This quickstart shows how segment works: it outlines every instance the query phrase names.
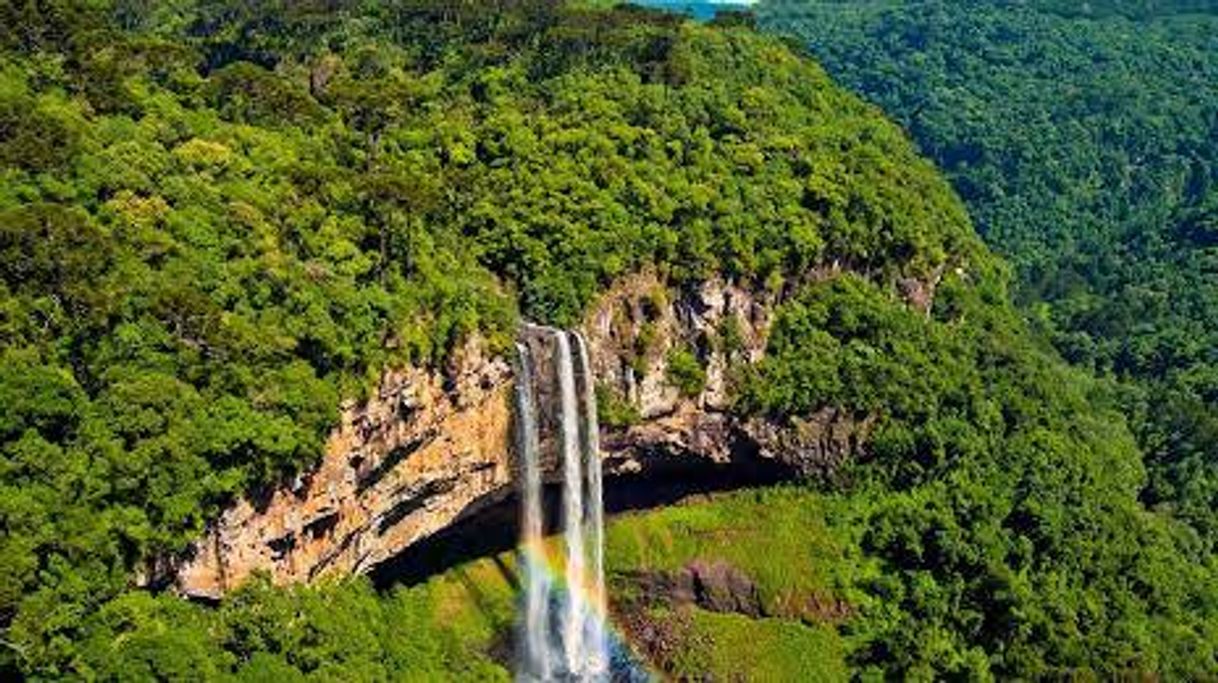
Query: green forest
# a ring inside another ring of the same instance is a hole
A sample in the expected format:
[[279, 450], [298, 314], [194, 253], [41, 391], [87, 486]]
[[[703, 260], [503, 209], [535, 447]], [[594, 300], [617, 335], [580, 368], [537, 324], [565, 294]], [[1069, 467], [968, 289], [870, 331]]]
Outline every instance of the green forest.
[[[489, 557], [413, 585], [378, 590], [362, 577], [280, 589], [258, 580], [210, 606], [140, 586], [157, 561], [184, 550], [229, 501], [280, 483], [316, 463], [342, 400], [365, 397], [385, 368], [409, 364], [442, 368], [470, 334], [506, 351], [522, 319], [571, 326], [615, 278], [654, 267], [674, 291], [716, 277], [783, 294], [763, 360], [732, 377], [733, 412], [785, 424], [830, 406], [875, 425], [866, 448], [835, 475], [617, 518], [606, 531], [612, 605], [673, 635], [673, 649], [643, 653], [661, 674], [680, 679], [1207, 678], [1218, 672], [1218, 463], [1218, 381], [1216, 19], [1129, 2], [1080, 17], [1052, 3], [918, 6], [775, 2], [759, 9], [759, 24], [799, 38], [766, 36], [740, 18], [703, 24], [641, 7], [539, 0], [459, 1], [16, 0], [0, 7], [0, 678], [22, 680], [509, 680], [514, 591]], [[637, 571], [725, 556], [757, 582], [766, 617], [676, 612], [638, 597]], [[938, 281], [929, 312], [905, 303], [901, 281]], [[675, 367], [678, 387], [704, 379], [693, 354]]]
[[1122, 405], [1143, 450], [1150, 477], [1142, 500], [1192, 524], [1209, 543], [1218, 527], [1218, 155], [1218, 16], [1208, 2], [1089, 2], [944, 2], [843, 4], [794, 0], [769, 0], [759, 10], [763, 25], [802, 39], [835, 77], [866, 96], [902, 124], [950, 179], [987, 242], [1016, 267], [1018, 300], [1027, 315], [1069, 362], [1120, 383]]

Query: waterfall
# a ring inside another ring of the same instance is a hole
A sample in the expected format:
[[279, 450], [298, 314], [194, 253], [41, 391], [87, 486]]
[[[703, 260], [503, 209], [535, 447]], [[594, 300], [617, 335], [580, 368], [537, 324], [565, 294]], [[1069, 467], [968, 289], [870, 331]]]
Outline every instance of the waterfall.
[[525, 597], [520, 656], [521, 668], [543, 681], [550, 678], [550, 648], [548, 635], [550, 582], [544, 554], [541, 469], [539, 459], [539, 436], [537, 427], [536, 404], [533, 395], [533, 376], [532, 361], [526, 347], [518, 343], [518, 367], [516, 387], [517, 415], [517, 446], [522, 465], [521, 498], [521, 539]]
[[[553, 372], [552, 390], [557, 404], [555, 414], [557, 461], [562, 480], [561, 526], [565, 553], [565, 592], [554, 593], [544, 549], [543, 497], [540, 452], [541, 434], [535, 395], [538, 382], [552, 381], [539, 371], [530, 346], [518, 344], [517, 407], [517, 444], [521, 466], [521, 544], [524, 595], [517, 677], [520, 681], [578, 680], [600, 681], [609, 679], [609, 656], [606, 629], [606, 595], [603, 568], [604, 546], [602, 484], [594, 378], [591, 369], [586, 341], [577, 333], [530, 327], [552, 352]], [[551, 602], [555, 603], [556, 619], [551, 616]], [[572, 338], [577, 348], [572, 354]]]
[[604, 577], [604, 551], [603, 492], [595, 382], [585, 338], [577, 332], [575, 336], [582, 388], [583, 408], [584, 413], [583, 448], [585, 455], [587, 495], [585, 506], [587, 535], [590, 543], [591, 565], [591, 584], [590, 588], [591, 616], [587, 619], [588, 631], [587, 635], [588, 663], [594, 673], [606, 672], [608, 667], [608, 649], [604, 628], [607, 605]]
[[566, 549], [566, 574], [567, 596], [562, 622], [563, 648], [567, 672], [580, 673], [584, 659], [583, 638], [585, 630], [583, 596], [584, 589], [583, 496], [582, 478], [584, 469], [581, 460], [582, 450], [579, 435], [579, 417], [575, 392], [574, 370], [569, 339], [565, 332], [555, 331], [556, 355], [556, 369], [560, 393], [560, 420], [562, 429], [563, 513], [564, 538]]

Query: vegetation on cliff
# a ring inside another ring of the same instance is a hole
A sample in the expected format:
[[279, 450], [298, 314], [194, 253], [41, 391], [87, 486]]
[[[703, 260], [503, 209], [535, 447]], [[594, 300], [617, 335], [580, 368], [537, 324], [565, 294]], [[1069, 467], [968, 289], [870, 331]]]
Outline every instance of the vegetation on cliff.
[[[895, 127], [780, 43], [741, 27], [703, 27], [640, 9], [592, 10], [541, 0], [495, 2], [156, 3], [53, 0], [0, 7], [0, 507], [0, 672], [38, 679], [412, 679], [505, 677], [511, 589], [489, 559], [413, 588], [378, 594], [360, 581], [290, 591], [250, 585], [213, 610], [131, 588], [152, 559], [181, 550], [228, 498], [286, 478], [315, 462], [342, 397], [356, 397], [387, 363], [443, 363], [456, 342], [475, 330], [503, 347], [518, 316], [569, 324], [612, 278], [654, 264], [676, 288], [712, 274], [785, 293], [766, 362], [736, 378], [740, 411], [783, 424], [830, 404], [874, 426], [871, 440], [830, 489], [795, 488], [621, 522], [669, 539], [656, 560], [631, 553], [628, 537], [611, 537], [609, 560], [623, 593], [637, 569], [720, 556], [751, 576], [764, 600], [822, 599], [842, 610], [775, 612], [765, 625], [744, 624], [745, 616], [696, 613], [672, 632], [689, 641], [681, 659], [660, 662], [677, 673], [738, 672], [743, 649], [764, 646], [787, 669], [807, 667], [806, 651], [826, 652], [825, 670], [926, 676], [1150, 672], [1186, 676], [1215, 670], [1215, 562], [1193, 531], [1137, 503], [1144, 476], [1136, 447], [1102, 387], [1065, 369], [1030, 337], [1008, 302], [1005, 270], [974, 237], [961, 203]], [[906, 304], [900, 288], [938, 285], [929, 315]], [[672, 378], [692, 391], [703, 379], [692, 352]]]
[[930, 320], [886, 296], [874, 285], [850, 276], [810, 288], [779, 310], [766, 357], [751, 371], [740, 394], [745, 408], [781, 420], [806, 415], [826, 403], [871, 420], [865, 454], [838, 474], [848, 481], [831, 504], [833, 526], [858, 564], [845, 586], [858, 615], [848, 622], [852, 663], [861, 669], [925, 679], [992, 676], [1022, 678], [1084, 674], [1104, 676], [1156, 672], [1170, 678], [1196, 678], [1218, 667], [1215, 559], [1192, 528], [1146, 510], [1136, 497], [1147, 480], [1134, 439], [1125, 428], [1108, 389], [1063, 366], [1029, 336], [1005, 302], [986, 299], [986, 291], [949, 275], [942, 284]]

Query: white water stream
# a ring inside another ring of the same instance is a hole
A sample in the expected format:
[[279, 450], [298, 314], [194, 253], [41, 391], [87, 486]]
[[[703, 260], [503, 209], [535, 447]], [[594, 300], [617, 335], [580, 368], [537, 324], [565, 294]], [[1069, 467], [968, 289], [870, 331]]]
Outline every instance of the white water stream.
[[[521, 469], [521, 543], [524, 598], [517, 675], [519, 681], [603, 681], [609, 676], [609, 657], [605, 626], [605, 602], [602, 480], [594, 381], [586, 342], [580, 335], [546, 328], [543, 340], [554, 362], [553, 375], [557, 405], [555, 444], [559, 451], [558, 463], [562, 478], [561, 523], [565, 554], [564, 591], [555, 592], [545, 552], [541, 432], [536, 386], [539, 381], [551, 381], [548, 373], [539, 371], [529, 345], [518, 345], [517, 404], [517, 437]], [[552, 602], [557, 609], [557, 621], [552, 617]], [[576, 353], [572, 354], [571, 339], [575, 339]]]

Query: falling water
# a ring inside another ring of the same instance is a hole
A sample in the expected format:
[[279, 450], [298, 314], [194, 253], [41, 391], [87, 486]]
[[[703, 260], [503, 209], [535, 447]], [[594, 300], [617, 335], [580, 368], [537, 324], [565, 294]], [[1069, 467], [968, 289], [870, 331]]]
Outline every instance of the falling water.
[[588, 629], [586, 645], [590, 670], [594, 674], [608, 671], [608, 652], [603, 617], [607, 612], [604, 569], [603, 493], [598, 422], [595, 389], [595, 379], [592, 373], [586, 341], [578, 331], [575, 336], [582, 389], [584, 417], [583, 448], [585, 459], [587, 494], [585, 506], [587, 534], [590, 546], [591, 562], [591, 584], [590, 588], [591, 616], [587, 620]]
[[572, 359], [569, 339], [565, 332], [555, 331], [557, 373], [560, 392], [560, 415], [562, 430], [562, 463], [564, 478], [563, 499], [563, 521], [566, 552], [566, 574], [567, 596], [562, 621], [562, 642], [567, 671], [576, 674], [581, 672], [584, 661], [583, 637], [585, 628], [583, 596], [585, 563], [583, 533], [583, 467], [581, 459], [582, 450], [579, 435], [579, 421]]
[[525, 607], [521, 644], [521, 658], [522, 670], [544, 681], [550, 678], [550, 650], [548, 634], [550, 581], [546, 566], [543, 543], [542, 492], [536, 408], [533, 392], [533, 377], [532, 362], [526, 346], [518, 345], [518, 379], [516, 383], [517, 417], [518, 422], [517, 439], [520, 458], [523, 465], [522, 487], [521, 530], [525, 581]]
[[[548, 382], [545, 372], [538, 376], [529, 346], [518, 344], [519, 370], [517, 385], [518, 445], [522, 464], [521, 533], [525, 594], [517, 678], [522, 681], [576, 680], [601, 681], [609, 679], [610, 657], [604, 623], [606, 602], [603, 569], [603, 510], [601, 465], [594, 382], [586, 343], [581, 335], [543, 328], [546, 341], [552, 342], [558, 431], [556, 445], [563, 487], [561, 524], [566, 554], [564, 592], [553, 593], [542, 537], [544, 531], [538, 414], [534, 391], [539, 377]], [[554, 601], [557, 620], [550, 617], [550, 601]], [[572, 336], [578, 349], [573, 359], [571, 344]]]

